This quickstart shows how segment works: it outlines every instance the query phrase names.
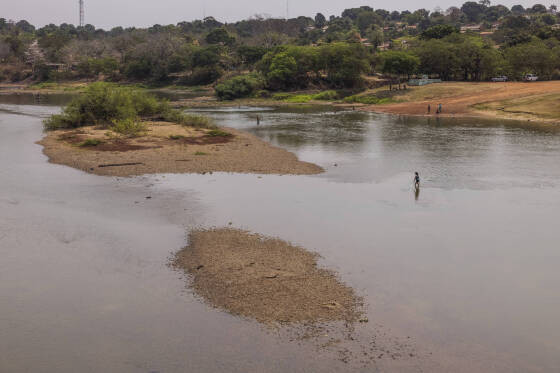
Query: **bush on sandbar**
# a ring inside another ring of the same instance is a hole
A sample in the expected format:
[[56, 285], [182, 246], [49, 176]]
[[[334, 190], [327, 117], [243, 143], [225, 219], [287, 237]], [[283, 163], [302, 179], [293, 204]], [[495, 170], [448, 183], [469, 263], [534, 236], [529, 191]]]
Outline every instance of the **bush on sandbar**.
[[242, 75], [236, 76], [223, 82], [215, 87], [216, 96], [221, 100], [233, 100], [239, 98], [251, 97], [258, 91], [264, 87], [264, 80], [260, 75], [252, 73], [253, 74]]
[[147, 130], [146, 124], [142, 122], [135, 118], [128, 118], [124, 119], [118, 119], [113, 121], [113, 125], [110, 127], [113, 132], [117, 133], [126, 137], [135, 137], [139, 136]]
[[159, 99], [148, 93], [133, 87], [121, 87], [110, 83], [96, 82], [87, 87], [83, 93], [77, 96], [64, 108], [62, 113], [53, 115], [44, 121], [45, 130], [50, 130], [74, 128], [91, 125], [111, 126], [120, 121], [124, 121], [129, 124], [144, 119], [156, 119], [174, 122], [184, 125], [203, 127], [211, 126], [211, 121], [200, 116], [193, 117], [171, 108], [167, 101]]

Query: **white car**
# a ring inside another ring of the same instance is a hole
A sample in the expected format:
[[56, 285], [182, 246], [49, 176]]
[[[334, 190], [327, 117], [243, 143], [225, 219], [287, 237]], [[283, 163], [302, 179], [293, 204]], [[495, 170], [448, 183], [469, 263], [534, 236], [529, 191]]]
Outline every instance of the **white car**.
[[525, 81], [536, 81], [538, 80], [538, 76], [533, 74], [526, 74], [524, 78]]
[[496, 76], [498, 77], [493, 77], [491, 80], [494, 82], [505, 82], [509, 79], [508, 78], [507, 76]]

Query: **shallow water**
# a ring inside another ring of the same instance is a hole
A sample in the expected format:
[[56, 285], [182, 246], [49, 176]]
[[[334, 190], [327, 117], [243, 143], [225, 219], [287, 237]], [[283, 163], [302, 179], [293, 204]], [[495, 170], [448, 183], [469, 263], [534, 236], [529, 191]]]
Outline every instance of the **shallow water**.
[[[201, 371], [442, 371], [551, 372], [560, 368], [560, 294], [555, 287], [560, 281], [557, 227], [560, 204], [560, 132], [553, 129], [471, 120], [406, 119], [358, 112], [309, 107], [255, 111], [244, 109], [204, 110], [222, 125], [241, 128], [298, 154], [301, 159], [321, 164], [328, 172], [315, 176], [291, 176], [218, 174], [208, 175], [157, 175], [128, 179], [93, 176], [67, 167], [48, 164], [36, 142], [41, 136], [40, 118], [56, 111], [56, 107], [0, 105], [0, 336], [0, 371], [93, 371], [168, 372]], [[363, 333], [377, 333], [382, 343], [410, 339], [416, 356], [395, 359], [383, 357], [367, 367], [339, 362], [333, 354], [316, 350], [312, 344], [291, 342], [246, 321], [209, 308], [185, 290], [183, 277], [167, 266], [169, 256], [185, 244], [186, 228], [228, 225], [234, 226], [287, 239], [322, 254], [322, 263], [333, 268], [366, 299], [370, 323], [361, 326]], [[419, 195], [414, 194], [411, 176], [417, 169], [423, 179]], [[257, 113], [261, 118], [260, 126], [255, 125]]]

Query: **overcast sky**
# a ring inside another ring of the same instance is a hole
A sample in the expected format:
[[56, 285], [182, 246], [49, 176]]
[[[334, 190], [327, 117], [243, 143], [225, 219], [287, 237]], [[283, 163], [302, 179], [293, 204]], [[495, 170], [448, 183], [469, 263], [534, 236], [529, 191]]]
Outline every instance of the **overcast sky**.
[[[202, 18], [203, 14], [214, 17], [223, 22], [232, 22], [248, 18], [256, 14], [267, 14], [274, 17], [286, 17], [286, 0], [138, 0], [85, 0], [86, 22], [101, 28], [109, 29], [118, 25], [143, 27], [155, 24], [175, 24], [181, 21], [189, 21]], [[17, 20], [24, 19], [37, 26], [53, 23], [78, 23], [78, 0], [0, 0], [0, 18]], [[302, 15], [313, 16], [319, 11], [328, 17], [332, 14], [339, 15], [343, 9], [363, 5], [390, 10], [414, 10], [422, 7], [432, 11], [437, 5], [444, 9], [453, 5], [459, 5], [466, 0], [428, 0], [421, 2], [410, 0], [380, 0], [376, 1], [352, 0], [289, 0], [289, 17]], [[499, 3], [509, 6], [520, 4], [526, 7], [531, 6], [539, 1], [515, 0], [506, 0]], [[546, 0], [541, 3], [548, 7], [551, 3], [560, 6], [560, 0]]]

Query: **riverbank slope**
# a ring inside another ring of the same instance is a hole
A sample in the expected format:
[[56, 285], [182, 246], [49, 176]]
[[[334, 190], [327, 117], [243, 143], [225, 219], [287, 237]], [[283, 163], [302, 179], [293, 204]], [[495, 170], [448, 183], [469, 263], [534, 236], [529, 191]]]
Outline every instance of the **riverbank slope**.
[[[435, 117], [437, 105], [442, 103], [442, 112], [439, 116], [455, 116], [459, 117], [480, 116], [494, 118], [557, 123], [560, 124], [560, 81], [549, 81], [545, 82], [520, 82], [488, 83], [447, 82], [411, 88], [401, 91], [392, 97], [393, 103], [364, 106], [361, 110], [383, 113], [423, 116], [430, 115]], [[432, 107], [428, 114], [428, 105]]]

